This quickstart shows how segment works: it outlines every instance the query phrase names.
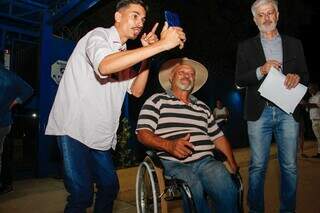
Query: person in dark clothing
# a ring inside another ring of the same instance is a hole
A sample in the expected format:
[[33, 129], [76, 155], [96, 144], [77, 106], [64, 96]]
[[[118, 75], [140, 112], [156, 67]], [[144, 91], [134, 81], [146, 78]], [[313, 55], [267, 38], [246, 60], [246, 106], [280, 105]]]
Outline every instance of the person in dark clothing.
[[[16, 104], [20, 104], [27, 100], [33, 93], [32, 87], [26, 82], [12, 71], [9, 70], [4, 67], [4, 62], [3, 57], [0, 56], [1, 60], [0, 61], [0, 172], [1, 176], [0, 187], [0, 194], [2, 194], [13, 190], [12, 183], [12, 178], [8, 178], [6, 174], [3, 174], [2, 169], [3, 167], [7, 167], [9, 165], [2, 165], [4, 162], [1, 160], [10, 159], [10, 155], [8, 153], [4, 153], [5, 149], [4, 148], [4, 144], [6, 140], [6, 136], [10, 133], [12, 121], [12, 114], [11, 110]], [[7, 146], [12, 147], [13, 146]]]
[[299, 134], [300, 106], [296, 108], [293, 114], [288, 114], [271, 102], [263, 98], [258, 91], [261, 84], [270, 71], [272, 67], [285, 76], [284, 85], [288, 90], [295, 88], [299, 83], [307, 85], [309, 80], [309, 76], [304, 55], [302, 44], [298, 39], [288, 36], [279, 33], [276, 26], [279, 18], [278, 5], [277, 0], [257, 0], [252, 4], [251, 11], [253, 15], [253, 19], [260, 32], [258, 35], [239, 44], [238, 48], [235, 80], [236, 85], [242, 87], [246, 87], [246, 94], [244, 106], [244, 116], [247, 121], [249, 141], [251, 152], [251, 159], [249, 169], [249, 179], [248, 202], [250, 212], [264, 212], [264, 184], [272, 136], [274, 136], [277, 144], [281, 176], [280, 212], [295, 212], [296, 204], [296, 193], [298, 176], [297, 171], [297, 162], [296, 158], [298, 138]]

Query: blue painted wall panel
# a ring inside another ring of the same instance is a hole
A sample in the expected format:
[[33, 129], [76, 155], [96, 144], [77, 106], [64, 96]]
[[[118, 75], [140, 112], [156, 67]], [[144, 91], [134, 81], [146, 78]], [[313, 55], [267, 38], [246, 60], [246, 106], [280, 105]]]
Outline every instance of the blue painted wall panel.
[[[58, 162], [53, 160], [53, 156], [57, 155], [56, 143], [56, 139], [52, 136], [48, 136], [44, 135], [49, 113], [51, 109], [55, 96], [58, 86], [55, 82], [51, 77], [51, 65], [58, 60], [67, 60], [74, 49], [75, 43], [71, 41], [65, 40], [52, 36], [52, 26], [43, 23], [42, 31], [42, 35], [40, 51], [40, 116], [40, 120], [38, 152], [38, 177], [45, 177], [49, 175], [56, 174], [58, 167]], [[48, 23], [45, 20], [44, 23]]]

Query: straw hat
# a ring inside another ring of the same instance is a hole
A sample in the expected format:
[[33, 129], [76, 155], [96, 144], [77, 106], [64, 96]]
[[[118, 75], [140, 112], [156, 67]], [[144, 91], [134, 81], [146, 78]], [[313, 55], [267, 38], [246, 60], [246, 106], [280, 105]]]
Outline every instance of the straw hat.
[[175, 58], [177, 59], [173, 59], [169, 60], [162, 64], [160, 68], [159, 75], [159, 79], [160, 83], [164, 90], [168, 90], [171, 89], [171, 83], [169, 79], [172, 71], [175, 68], [179, 65], [188, 65], [192, 67], [195, 71], [195, 78], [194, 85], [193, 89], [191, 93], [192, 94], [200, 89], [205, 83], [208, 77], [208, 71], [205, 66], [198, 62], [194, 60], [187, 58]]

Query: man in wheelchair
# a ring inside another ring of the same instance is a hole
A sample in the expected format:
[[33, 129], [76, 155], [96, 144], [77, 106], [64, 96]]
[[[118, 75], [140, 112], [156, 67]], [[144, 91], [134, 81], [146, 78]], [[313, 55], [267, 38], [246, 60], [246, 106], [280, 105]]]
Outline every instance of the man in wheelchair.
[[[192, 94], [201, 88], [207, 80], [208, 72], [206, 68], [198, 62], [187, 58], [170, 59], [161, 66], [159, 74], [159, 81], [166, 92], [154, 94], [146, 101], [141, 110], [139, 117], [136, 131], [139, 141], [145, 145], [156, 150], [164, 167], [165, 175], [185, 181], [190, 188], [196, 211], [201, 213], [210, 212], [207, 196], [213, 201], [215, 212], [221, 212], [225, 213], [238, 212], [237, 201], [237, 188], [231, 177], [229, 172], [221, 161], [216, 160], [213, 156], [212, 149], [219, 149], [226, 157], [232, 173], [236, 173], [238, 169], [230, 144], [215, 122], [209, 107], [204, 103], [193, 96]], [[184, 202], [184, 212], [189, 211]]]

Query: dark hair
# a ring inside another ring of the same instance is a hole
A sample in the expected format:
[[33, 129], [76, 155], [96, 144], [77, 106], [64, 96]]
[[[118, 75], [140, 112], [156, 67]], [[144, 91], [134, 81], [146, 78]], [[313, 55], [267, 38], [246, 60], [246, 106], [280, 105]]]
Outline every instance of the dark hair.
[[121, 0], [117, 3], [116, 7], [116, 11], [118, 11], [122, 8], [128, 7], [131, 4], [136, 4], [141, 6], [145, 9], [146, 13], [148, 10], [148, 6], [143, 2], [145, 1], [139, 0]]

